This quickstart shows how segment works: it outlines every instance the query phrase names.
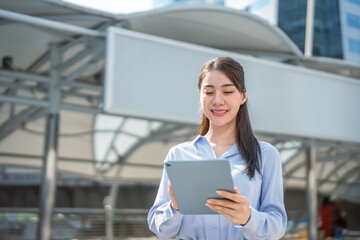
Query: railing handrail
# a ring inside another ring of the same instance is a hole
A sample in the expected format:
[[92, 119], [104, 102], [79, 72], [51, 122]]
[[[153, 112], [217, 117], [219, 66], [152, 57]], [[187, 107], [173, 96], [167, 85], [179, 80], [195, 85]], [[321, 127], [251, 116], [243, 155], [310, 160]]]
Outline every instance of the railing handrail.
[[[63, 213], [72, 214], [70, 213], [79, 214], [105, 214], [105, 209], [101, 208], [54, 208], [54, 213]], [[114, 214], [121, 214], [140, 215], [144, 215], [148, 213], [149, 209], [145, 209], [123, 208], [114, 208], [113, 211]], [[13, 213], [19, 212], [24, 213], [39, 213], [39, 208], [0, 208], [0, 213], [10, 212]]]

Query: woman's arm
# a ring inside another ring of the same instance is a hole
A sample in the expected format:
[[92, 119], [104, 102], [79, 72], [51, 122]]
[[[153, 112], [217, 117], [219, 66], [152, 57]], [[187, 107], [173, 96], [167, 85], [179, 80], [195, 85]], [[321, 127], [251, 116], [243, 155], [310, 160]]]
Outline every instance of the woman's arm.
[[176, 236], [180, 229], [183, 216], [181, 213], [173, 209], [171, 205], [171, 200], [168, 191], [168, 177], [165, 169], [164, 168], [162, 179], [160, 183], [159, 189], [153, 206], [150, 210], [147, 217], [148, 223], [150, 230], [156, 234], [160, 239], [168, 239], [173, 238]]

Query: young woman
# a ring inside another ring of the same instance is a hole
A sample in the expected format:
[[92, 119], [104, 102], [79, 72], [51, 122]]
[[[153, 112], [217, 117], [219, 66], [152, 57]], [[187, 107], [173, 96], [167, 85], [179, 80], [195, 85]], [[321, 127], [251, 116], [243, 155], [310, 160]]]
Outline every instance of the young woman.
[[247, 93], [245, 88], [243, 67], [230, 57], [219, 57], [204, 64], [199, 77], [198, 85], [200, 93], [200, 99], [203, 115], [198, 137], [190, 142], [183, 143], [171, 148], [167, 156], [167, 160], [185, 159], [212, 159], [217, 158], [230, 160], [231, 172], [235, 188], [233, 193], [222, 191], [216, 193], [229, 200], [209, 199], [206, 204], [210, 208], [219, 213], [219, 215], [182, 215], [178, 210], [177, 204], [166, 171], [164, 171], [155, 202], [148, 215], [149, 228], [161, 239], [167, 239], [176, 237], [176, 239], [252, 239], [280, 239], [285, 233], [287, 219], [283, 199], [282, 166], [278, 151], [268, 143], [259, 141], [255, 138], [251, 126], [247, 106]]

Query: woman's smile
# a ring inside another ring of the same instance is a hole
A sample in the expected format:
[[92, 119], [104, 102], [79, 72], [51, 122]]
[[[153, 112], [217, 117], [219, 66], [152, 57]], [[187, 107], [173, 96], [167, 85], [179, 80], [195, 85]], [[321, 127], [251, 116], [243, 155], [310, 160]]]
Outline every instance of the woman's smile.
[[229, 110], [214, 109], [211, 110], [211, 111], [214, 116], [219, 116], [220, 117], [225, 115], [228, 111]]

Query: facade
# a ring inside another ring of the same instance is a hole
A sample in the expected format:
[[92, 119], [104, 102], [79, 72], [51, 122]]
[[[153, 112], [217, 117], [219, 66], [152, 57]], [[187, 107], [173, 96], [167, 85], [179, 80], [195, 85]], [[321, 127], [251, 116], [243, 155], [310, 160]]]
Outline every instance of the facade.
[[[313, 46], [313, 55], [327, 57], [342, 59], [356, 63], [360, 63], [360, 0], [315, 0], [315, 7], [314, 35]], [[256, 0], [246, 10], [267, 19], [271, 23], [276, 24], [289, 36], [302, 51], [304, 51], [305, 34], [306, 16], [307, 0]]]
[[343, 56], [344, 54], [344, 59], [353, 62], [360, 63], [360, 0], [339, 0], [340, 15], [341, 23], [342, 37], [343, 43], [342, 41], [344, 51]]

